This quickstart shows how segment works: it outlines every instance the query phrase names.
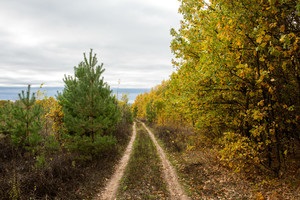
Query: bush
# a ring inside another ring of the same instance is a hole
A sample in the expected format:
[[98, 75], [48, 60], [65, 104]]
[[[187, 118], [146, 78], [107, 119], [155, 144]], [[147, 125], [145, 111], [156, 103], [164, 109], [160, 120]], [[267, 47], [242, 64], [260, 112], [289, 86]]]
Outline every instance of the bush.
[[13, 117], [12, 115], [13, 103], [9, 101], [2, 101], [4, 100], [0, 101], [0, 133], [7, 135], [8, 134], [11, 132], [11, 127], [9, 126], [9, 122], [12, 121]]
[[187, 135], [182, 133], [182, 130], [164, 126], [159, 126], [155, 129], [157, 129], [158, 136], [164, 143], [167, 148], [172, 151], [176, 152], [180, 152], [186, 149], [187, 145]]
[[222, 139], [220, 139], [221, 146], [223, 146], [224, 147], [220, 150], [221, 160], [225, 165], [231, 168], [235, 171], [237, 172], [244, 171], [250, 171], [254, 169], [252, 168], [258, 165], [260, 161], [258, 153], [255, 148], [250, 144], [252, 144], [249, 138], [240, 136], [240, 135], [231, 132], [227, 132]]
[[70, 141], [68, 142], [67, 147], [70, 151], [79, 153], [80, 154], [82, 159], [87, 160], [94, 158], [100, 157], [110, 153], [111, 152], [115, 149], [117, 141], [115, 137], [113, 136], [102, 136], [96, 135], [94, 141], [93, 141], [91, 137], [85, 136], [76, 136], [72, 137]]

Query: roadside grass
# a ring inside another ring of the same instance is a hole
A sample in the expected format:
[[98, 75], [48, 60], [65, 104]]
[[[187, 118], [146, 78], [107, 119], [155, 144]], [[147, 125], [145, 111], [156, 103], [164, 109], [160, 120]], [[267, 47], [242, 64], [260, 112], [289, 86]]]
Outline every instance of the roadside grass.
[[[254, 172], [244, 173], [236, 173], [222, 164], [219, 156], [217, 147], [211, 144], [201, 140], [197, 141], [200, 144], [198, 148], [189, 149], [189, 137], [194, 138], [195, 134], [185, 130], [175, 130], [168, 127], [160, 127], [152, 126], [151, 128], [157, 139], [165, 149], [170, 161], [176, 169], [178, 176], [188, 195], [193, 199], [275, 199], [287, 199], [294, 200], [299, 199], [300, 195], [299, 178], [300, 170], [298, 170], [298, 179], [296, 173], [292, 176], [280, 179], [273, 178], [264, 174], [255, 174]], [[186, 139], [181, 138], [181, 136], [186, 136]], [[180, 144], [181, 149], [177, 148]]]
[[218, 161], [217, 155], [215, 151], [205, 146], [199, 149], [188, 150], [188, 138], [194, 134], [190, 131], [185, 129], [174, 129], [171, 127], [163, 127], [151, 126], [151, 130], [155, 135], [158, 141], [164, 148], [169, 159], [175, 168], [181, 183], [185, 189], [186, 193], [193, 199], [213, 199], [217, 198], [226, 199], [247, 199], [252, 196], [251, 192], [248, 190], [249, 186], [248, 184], [240, 179], [234, 174], [222, 166]]
[[[153, 124], [146, 124], [151, 131], [155, 136], [157, 141], [161, 147], [165, 150], [165, 153], [168, 159], [174, 168], [177, 174], [178, 178], [178, 180], [182, 186], [186, 194], [190, 197], [195, 197], [195, 195], [193, 195], [193, 190], [196, 190], [195, 189], [191, 187], [191, 185], [188, 180], [193, 179], [198, 177], [194, 177], [190, 178], [188, 174], [185, 174], [181, 172], [181, 170], [184, 165], [184, 161], [185, 160], [181, 159], [183, 155], [186, 155], [185, 148], [183, 144], [184, 139], [180, 141], [180, 144], [178, 144], [173, 140], [181, 140], [175, 137], [177, 136], [176, 130], [165, 127], [160, 127]], [[180, 147], [178, 146], [181, 145]]]
[[137, 123], [137, 137], [134, 143], [132, 155], [125, 171], [124, 177], [122, 178], [117, 197], [117, 199], [170, 199], [162, 172], [162, 166], [157, 151], [148, 134], [144, 128], [142, 127], [140, 123]]

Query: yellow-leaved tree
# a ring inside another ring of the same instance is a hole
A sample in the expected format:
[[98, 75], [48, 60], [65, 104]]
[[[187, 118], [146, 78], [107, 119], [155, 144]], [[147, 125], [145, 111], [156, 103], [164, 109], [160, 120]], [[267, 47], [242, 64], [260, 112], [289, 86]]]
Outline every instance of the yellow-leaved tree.
[[145, 117], [150, 110], [155, 112], [155, 121], [161, 123], [174, 123], [174, 125], [193, 127], [196, 132], [211, 140], [221, 139], [223, 148], [221, 152], [222, 158], [227, 164], [238, 170], [255, 166], [263, 166], [279, 174], [285, 166], [285, 161], [288, 156], [296, 153], [300, 139], [299, 123], [300, 117], [300, 13], [300, 2], [293, 0], [277, 0], [271, 1], [239, 0], [235, 1], [221, 0], [213, 0], [208, 3], [205, 1], [181, 0], [181, 5], [179, 11], [183, 16], [179, 30], [171, 29], [172, 39], [171, 48], [175, 57], [173, 63], [177, 70], [171, 76], [170, 80], [158, 86], [148, 94], [142, 95], [137, 98], [138, 116]]

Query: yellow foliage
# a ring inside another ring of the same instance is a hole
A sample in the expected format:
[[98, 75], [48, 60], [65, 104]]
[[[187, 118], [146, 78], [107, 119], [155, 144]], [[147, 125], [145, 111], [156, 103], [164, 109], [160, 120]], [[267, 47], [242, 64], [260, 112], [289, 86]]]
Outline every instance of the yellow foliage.
[[265, 200], [265, 199], [262, 193], [261, 192], [257, 192], [256, 195], [255, 199], [258, 200]]
[[253, 112], [252, 116], [254, 120], [258, 120], [259, 121], [263, 119], [265, 115], [265, 112], [261, 112], [260, 110], [254, 110], [251, 112]]
[[[168, 124], [177, 127], [190, 127], [214, 141], [218, 139], [225, 139], [223, 157], [226, 162], [233, 168], [241, 169], [252, 163], [256, 164], [264, 160], [259, 156], [272, 154], [271, 159], [279, 159], [273, 163], [278, 163], [283, 155], [275, 155], [276, 148], [282, 148], [283, 142], [291, 140], [300, 127], [299, 101], [299, 80], [300, 68], [299, 57], [300, 33], [299, 27], [292, 24], [290, 18], [292, 16], [300, 20], [295, 9], [297, 5], [296, 1], [291, 0], [281, 1], [257, 1], [253, 0], [241, 1], [229, 1], [221, 0], [211, 1], [208, 9], [198, 9], [202, 5], [201, 1], [187, 0], [182, 0], [179, 11], [183, 16], [180, 29], [170, 31], [173, 37], [171, 48], [175, 57], [172, 61], [177, 70], [171, 76], [169, 81], [163, 83], [149, 92], [138, 97], [133, 107], [137, 109], [138, 118], [146, 119], [147, 113], [147, 105], [151, 105], [152, 112], [155, 112], [155, 123], [162, 125]], [[192, 145], [186, 149], [193, 149]], [[284, 148], [279, 150], [284, 153]]]
[[258, 164], [260, 159], [259, 160], [258, 152], [254, 149], [253, 145], [248, 138], [244, 137], [232, 132], [228, 132], [224, 134], [224, 138], [221, 139], [221, 144], [225, 146], [224, 147], [220, 152], [221, 156], [221, 161], [223, 161], [225, 165], [226, 165], [233, 169], [237, 172], [245, 170], [249, 170], [250, 168], [256, 166], [253, 164]]
[[49, 97], [41, 100], [37, 100], [37, 103], [41, 105], [43, 108], [45, 113], [44, 114], [44, 120], [45, 120], [47, 124], [51, 124], [53, 134], [55, 134], [57, 138], [59, 133], [63, 128], [63, 118], [64, 116], [61, 105], [59, 105], [58, 101], [54, 98], [53, 97]]

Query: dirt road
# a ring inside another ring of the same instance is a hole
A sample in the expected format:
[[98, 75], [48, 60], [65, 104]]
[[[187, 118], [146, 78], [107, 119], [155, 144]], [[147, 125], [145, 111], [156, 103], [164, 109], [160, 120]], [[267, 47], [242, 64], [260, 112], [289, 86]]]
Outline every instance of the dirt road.
[[152, 132], [148, 129], [144, 123], [142, 123], [144, 127], [148, 132], [151, 138], [157, 149], [159, 155], [162, 162], [163, 167], [164, 171], [163, 172], [167, 183], [168, 189], [170, 193], [171, 199], [186, 200], [190, 199], [184, 192], [184, 191], [179, 183], [177, 174], [176, 173], [170, 162], [166, 156], [163, 149], [161, 147], [158, 143]]
[[[149, 134], [151, 139], [153, 142], [156, 148], [162, 163], [163, 167], [163, 171], [164, 177], [167, 183], [167, 187], [170, 193], [171, 199], [182, 200], [188, 200], [190, 199], [185, 193], [178, 181], [178, 178], [176, 173], [165, 154], [163, 149], [161, 148], [153, 134], [147, 127], [143, 122], [142, 124]], [[117, 166], [115, 172], [107, 184], [104, 191], [101, 193], [99, 193], [95, 199], [106, 200], [112, 200], [116, 199], [116, 196], [119, 185], [125, 169], [127, 165], [132, 152], [133, 144], [136, 137], [136, 124], [134, 121], [133, 128], [133, 133], [130, 141], [122, 158], [120, 162]]]
[[116, 197], [116, 195], [120, 181], [124, 173], [126, 167], [128, 163], [130, 156], [132, 152], [133, 143], [134, 143], [136, 136], [136, 124], [134, 121], [133, 128], [133, 132], [129, 143], [122, 158], [116, 168], [116, 171], [108, 182], [106, 186], [104, 191], [102, 193], [98, 194], [96, 198], [94, 199], [105, 200], [114, 200]]

